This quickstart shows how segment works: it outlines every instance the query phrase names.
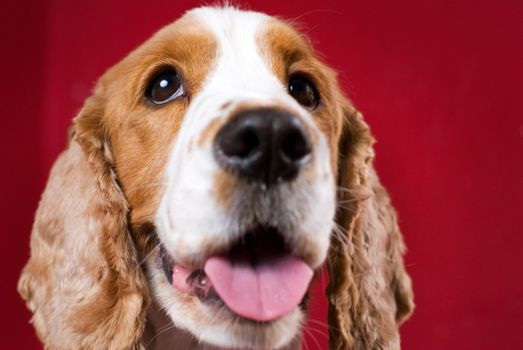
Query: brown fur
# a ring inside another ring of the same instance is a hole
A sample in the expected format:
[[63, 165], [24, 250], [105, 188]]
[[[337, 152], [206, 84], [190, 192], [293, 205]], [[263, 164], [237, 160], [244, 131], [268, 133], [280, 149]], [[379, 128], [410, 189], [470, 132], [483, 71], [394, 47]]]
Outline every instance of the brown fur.
[[[154, 39], [141, 46], [101, 78], [93, 95], [88, 99], [73, 124], [69, 148], [61, 155], [54, 166], [37, 212], [31, 239], [31, 258], [23, 270], [19, 283], [19, 291], [33, 313], [33, 321], [39, 337], [48, 349], [140, 349], [149, 298], [147, 283], [138, 263], [150, 244], [149, 222], [156, 211], [163, 183], [162, 174], [170, 143], [178, 129], [187, 105], [187, 99], [159, 111], [143, 102], [141, 95], [151, 66], [166, 64], [183, 65], [186, 76], [188, 97], [197, 92], [215, 53], [216, 46], [213, 38], [198, 24], [185, 18], [159, 32]], [[172, 48], [176, 49], [176, 62], [171, 62]]]
[[337, 221], [342, 229], [342, 238], [332, 240], [328, 261], [328, 266], [331, 278], [327, 291], [329, 306], [329, 348], [333, 350], [342, 349], [400, 349], [398, 326], [412, 311], [414, 306], [410, 279], [404, 269], [402, 256], [404, 247], [397, 222], [396, 214], [390, 203], [390, 199], [380, 183], [372, 165], [373, 153], [372, 147], [373, 139], [360, 114], [347, 103], [344, 107], [344, 124], [340, 142], [338, 179], [341, 190], [338, 198], [344, 203], [337, 216]]
[[235, 178], [229, 174], [222, 170], [219, 170], [215, 176], [213, 189], [213, 193], [216, 200], [220, 205], [224, 207], [228, 207], [232, 197], [234, 188], [236, 184]]
[[90, 143], [80, 133], [76, 133], [68, 150], [56, 162], [36, 216], [31, 241], [31, 259], [24, 269], [19, 285], [19, 290], [34, 314], [33, 321], [39, 337], [48, 349], [140, 349], [139, 340], [142, 332], [148, 298], [147, 285], [141, 270], [137, 268], [137, 253], [128, 229], [127, 214], [127, 202], [115, 182], [115, 178], [103, 154], [106, 145], [99, 143], [91, 149], [87, 158], [77, 142]]
[[[149, 302], [149, 290], [139, 262], [151, 247], [150, 230], [164, 184], [162, 175], [171, 141], [177, 132], [191, 96], [198, 92], [216, 52], [216, 43], [203, 27], [185, 18], [161, 31], [102, 77], [92, 97], [88, 99], [73, 124], [69, 148], [57, 159], [37, 212], [31, 239], [31, 258], [24, 269], [19, 282], [19, 291], [33, 313], [33, 321], [39, 337], [48, 349], [143, 349], [142, 340]], [[410, 279], [404, 269], [402, 257], [404, 248], [394, 209], [372, 166], [373, 139], [361, 116], [341, 94], [334, 73], [317, 57], [307, 41], [290, 26], [275, 20], [263, 36], [262, 52], [269, 57], [275, 74], [284, 82], [295, 72], [305, 73], [314, 79], [322, 96], [321, 105], [312, 115], [329, 142], [333, 170], [338, 176], [338, 198], [342, 203], [336, 219], [342, 229], [332, 239], [328, 260], [330, 279], [327, 294], [329, 305], [329, 349], [400, 349], [398, 327], [414, 308]], [[146, 105], [141, 96], [147, 77], [165, 63], [183, 67], [188, 96], [160, 110]], [[226, 188], [230, 183], [218, 174], [217, 196], [227, 203]], [[217, 129], [210, 126], [204, 141], [211, 140]]]

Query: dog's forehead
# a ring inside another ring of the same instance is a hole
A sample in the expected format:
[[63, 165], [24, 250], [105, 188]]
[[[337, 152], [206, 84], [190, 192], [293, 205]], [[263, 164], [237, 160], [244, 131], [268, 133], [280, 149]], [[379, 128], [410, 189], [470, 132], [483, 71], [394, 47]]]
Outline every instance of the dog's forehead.
[[272, 18], [267, 15], [255, 12], [238, 10], [233, 8], [201, 8], [189, 13], [189, 16], [193, 16], [200, 24], [204, 24], [214, 37], [217, 45], [217, 55], [215, 59], [213, 73], [207, 81], [210, 90], [215, 88], [228, 91], [228, 93], [241, 92], [242, 94], [248, 91], [254, 94], [258, 92], [272, 92], [262, 90], [281, 89], [281, 84], [275, 78], [270, 64], [267, 60], [267, 56], [263, 54], [263, 44], [266, 30]]
[[266, 14], [258, 12], [241, 10], [233, 7], [226, 7], [222, 8], [218, 7], [200, 7], [187, 12], [184, 17], [198, 19], [203, 24], [204, 24], [215, 33], [218, 37], [222, 38], [229, 37], [227, 38], [237, 37], [243, 34], [248, 34], [257, 28], [262, 23], [272, 18], [272, 17]]

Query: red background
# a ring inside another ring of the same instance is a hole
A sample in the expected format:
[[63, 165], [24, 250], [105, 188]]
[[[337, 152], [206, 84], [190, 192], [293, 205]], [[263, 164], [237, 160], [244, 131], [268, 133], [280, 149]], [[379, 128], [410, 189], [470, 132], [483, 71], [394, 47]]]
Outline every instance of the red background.
[[[377, 138], [377, 167], [400, 214], [401, 224], [409, 250], [405, 260], [414, 282], [417, 307], [415, 314], [401, 329], [404, 349], [523, 349], [523, 291], [522, 264], [523, 232], [521, 221], [523, 214], [523, 121], [521, 100], [523, 77], [523, 1], [415, 1], [251, 1], [251, 8], [290, 18], [299, 16], [328, 62], [340, 71], [342, 84], [369, 122]], [[57, 1], [3, 3], [1, 18], [1, 126], [2, 236], [0, 308], [1, 349], [41, 349], [28, 322], [30, 316], [15, 291], [16, 280], [28, 254], [28, 240], [34, 211], [52, 162], [65, 144], [66, 127], [101, 73], [162, 26], [173, 20], [185, 10], [196, 5], [196, 1]], [[310, 330], [322, 348], [326, 348], [325, 328], [315, 323]], [[324, 323], [325, 301], [317, 299], [312, 315]], [[309, 337], [309, 349], [318, 349], [316, 342]]]

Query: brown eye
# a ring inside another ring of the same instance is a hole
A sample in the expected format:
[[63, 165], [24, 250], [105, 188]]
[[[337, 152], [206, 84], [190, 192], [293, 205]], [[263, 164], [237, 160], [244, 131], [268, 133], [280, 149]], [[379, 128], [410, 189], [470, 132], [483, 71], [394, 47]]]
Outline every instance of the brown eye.
[[312, 109], [318, 106], [320, 98], [316, 88], [310, 80], [303, 76], [295, 75], [297, 76], [293, 76], [289, 79], [288, 88], [289, 94], [299, 103], [305, 107]]
[[152, 79], [146, 92], [146, 97], [150, 99], [153, 103], [158, 104], [163, 104], [173, 100], [178, 97], [183, 95], [184, 93], [183, 87], [180, 81], [178, 76], [174, 70], [170, 70], [168, 71], [164, 71], [158, 74]]

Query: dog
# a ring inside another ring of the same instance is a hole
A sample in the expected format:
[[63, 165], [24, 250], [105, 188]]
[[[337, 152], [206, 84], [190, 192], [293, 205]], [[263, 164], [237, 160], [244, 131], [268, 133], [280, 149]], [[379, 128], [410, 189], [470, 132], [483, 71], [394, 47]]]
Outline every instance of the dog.
[[404, 246], [393, 207], [373, 168], [373, 138], [362, 116], [341, 92], [334, 72], [317, 55], [305, 36], [287, 22], [267, 15], [226, 6], [196, 8], [161, 30], [103, 75], [70, 128], [69, 143], [54, 165], [36, 215], [31, 237], [31, 256], [22, 273], [18, 289], [33, 314], [34, 328], [47, 349], [300, 349], [311, 282], [324, 265], [331, 278], [327, 290], [330, 349], [400, 349], [399, 326], [414, 308], [411, 281], [403, 265]]

